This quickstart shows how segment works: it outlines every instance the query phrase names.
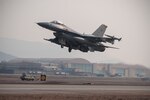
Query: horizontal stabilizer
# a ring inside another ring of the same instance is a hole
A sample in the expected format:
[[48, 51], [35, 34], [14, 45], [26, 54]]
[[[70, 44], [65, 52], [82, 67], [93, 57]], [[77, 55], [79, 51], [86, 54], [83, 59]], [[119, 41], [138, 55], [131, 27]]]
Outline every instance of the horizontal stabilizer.
[[103, 46], [107, 48], [119, 49], [119, 48], [108, 46]]
[[116, 37], [105, 34], [105, 36], [106, 36], [113, 39], [113, 40], [117, 40], [119, 41], [123, 38], [116, 38]]

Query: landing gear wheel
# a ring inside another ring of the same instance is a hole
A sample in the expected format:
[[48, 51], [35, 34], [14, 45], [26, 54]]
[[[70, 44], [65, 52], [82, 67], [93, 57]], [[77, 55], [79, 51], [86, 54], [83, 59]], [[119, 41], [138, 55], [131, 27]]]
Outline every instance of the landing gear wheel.
[[61, 45], [61, 49], [62, 48], [65, 46]]
[[72, 48], [70, 47], [69, 46], [68, 51], [71, 52]]

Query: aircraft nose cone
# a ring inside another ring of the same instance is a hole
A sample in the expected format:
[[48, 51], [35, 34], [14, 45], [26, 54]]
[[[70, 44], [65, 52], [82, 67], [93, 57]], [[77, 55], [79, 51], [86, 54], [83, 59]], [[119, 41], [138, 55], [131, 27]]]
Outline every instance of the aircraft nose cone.
[[45, 27], [46, 25], [46, 23], [44, 22], [38, 22], [37, 24], [42, 27]]
[[38, 22], [37, 24], [42, 27], [47, 29], [52, 30], [53, 29], [53, 25], [51, 23], [47, 22]]

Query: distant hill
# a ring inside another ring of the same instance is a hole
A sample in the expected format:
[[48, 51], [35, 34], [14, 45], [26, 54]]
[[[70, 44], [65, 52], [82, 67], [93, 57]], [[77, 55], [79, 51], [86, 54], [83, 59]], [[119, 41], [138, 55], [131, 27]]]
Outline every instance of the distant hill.
[[6, 38], [0, 38], [0, 51], [10, 54], [14, 55], [21, 58], [65, 58], [63, 57], [72, 58], [75, 54], [76, 53], [72, 54], [74, 53], [68, 53], [68, 49], [67, 48], [61, 49], [61, 47], [55, 44], [43, 40], [44, 42], [27, 41], [14, 39]]
[[87, 64], [91, 63], [87, 60], [82, 58], [17, 58], [10, 61], [11, 62], [17, 62], [15, 63], [20, 62], [29, 62], [42, 63], [59, 63], [57, 64], [64, 63], [82, 63]]
[[4, 53], [0, 51], [0, 62], [3, 61], [8, 61], [16, 58], [18, 58], [9, 54]]

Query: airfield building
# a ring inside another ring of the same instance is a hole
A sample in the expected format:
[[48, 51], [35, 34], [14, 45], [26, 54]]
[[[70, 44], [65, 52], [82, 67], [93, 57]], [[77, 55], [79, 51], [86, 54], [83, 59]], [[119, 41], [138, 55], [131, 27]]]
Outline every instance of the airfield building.
[[20, 74], [24, 72], [31, 72], [29, 71], [38, 72], [43, 72], [50, 75], [70, 75], [85, 76], [89, 76], [108, 77], [150, 77], [150, 69], [140, 65], [131, 65], [120, 63], [116, 64], [102, 63], [90, 63], [88, 60], [79, 58], [41, 58], [37, 59], [33, 58], [20, 58], [5, 62], [1, 62], [0, 65], [0, 73], [7, 73], [16, 74]]

